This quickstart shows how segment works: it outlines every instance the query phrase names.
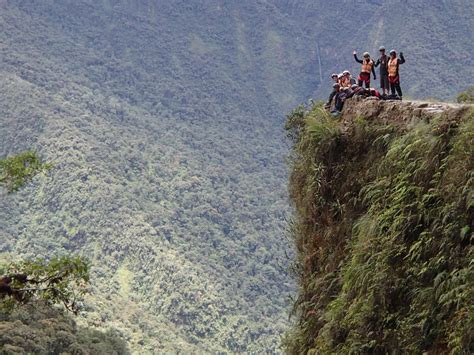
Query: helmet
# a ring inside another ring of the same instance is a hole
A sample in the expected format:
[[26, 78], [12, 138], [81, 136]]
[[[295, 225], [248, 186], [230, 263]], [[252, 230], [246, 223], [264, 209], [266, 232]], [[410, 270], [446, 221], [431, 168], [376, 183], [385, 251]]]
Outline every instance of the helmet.
[[334, 73], [331, 75], [331, 78], [338, 77], [338, 74]]
[[334, 83], [333, 86], [333, 88], [340, 88], [340, 84], [338, 83]]
[[368, 52], [364, 52], [363, 57], [366, 58], [370, 57], [370, 54]]
[[344, 74], [343, 76], [343, 73], [340, 73], [339, 75], [338, 73], [338, 77], [339, 79], [343, 78]]
[[379, 51], [385, 51], [386, 50], [384, 46], [381, 46], [379, 49]]
[[346, 75], [350, 75], [350, 72], [347, 70], [346, 69], [343, 73], [344, 77]]
[[353, 84], [351, 87], [352, 90], [356, 89], [358, 86], [357, 84]]
[[396, 56], [396, 52], [393, 48], [390, 52], [390, 56], [391, 55], [395, 54]]

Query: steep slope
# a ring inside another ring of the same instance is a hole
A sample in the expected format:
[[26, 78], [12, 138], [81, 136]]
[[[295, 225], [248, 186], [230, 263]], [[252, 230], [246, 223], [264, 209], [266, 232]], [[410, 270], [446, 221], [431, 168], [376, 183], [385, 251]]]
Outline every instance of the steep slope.
[[[285, 172], [280, 160], [285, 151], [275, 122], [276, 102], [286, 100], [261, 78], [256, 50], [266, 51], [279, 36], [269, 34], [269, 42], [251, 37], [248, 30], [256, 19], [236, 13], [235, 27], [240, 36], [238, 42], [224, 33], [214, 37], [211, 33], [222, 33], [224, 18], [208, 6], [191, 6], [186, 1], [172, 5], [161, 4], [155, 17], [142, 7], [136, 9], [125, 4], [110, 7], [92, 2], [24, 2], [2, 5], [2, 20], [1, 141], [2, 155], [36, 147], [46, 159], [57, 163], [50, 175], [36, 180], [34, 186], [13, 197], [1, 198], [1, 249], [26, 256], [80, 252], [92, 260], [93, 292], [84, 315], [89, 325], [116, 328], [134, 349], [201, 351], [276, 349], [286, 322], [287, 297], [292, 283], [285, 270], [287, 244], [283, 236], [286, 210], [284, 187]], [[214, 27], [209, 29], [192, 16], [216, 18]], [[242, 69], [228, 72], [227, 68], [239, 65], [237, 55], [232, 55], [238, 45], [242, 53]], [[237, 21], [240, 16], [248, 18], [249, 24]]]
[[333, 120], [317, 106], [306, 112], [299, 109], [289, 116], [287, 127], [294, 143], [290, 192], [296, 210], [293, 234], [298, 251], [296, 268], [299, 272], [300, 286], [299, 296], [294, 306], [297, 323], [284, 342], [289, 352], [318, 354], [337, 353], [472, 353], [474, 349], [472, 300], [474, 296], [473, 270], [474, 190], [474, 106], [415, 102], [390, 102], [350, 99], [346, 104], [340, 121]]

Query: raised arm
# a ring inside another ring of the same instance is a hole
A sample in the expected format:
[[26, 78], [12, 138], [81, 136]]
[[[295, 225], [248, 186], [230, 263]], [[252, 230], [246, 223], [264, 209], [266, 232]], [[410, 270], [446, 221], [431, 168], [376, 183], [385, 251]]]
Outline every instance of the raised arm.
[[400, 52], [399, 64], [403, 64], [405, 63], [405, 59], [403, 54], [404, 53]]
[[353, 53], [355, 61], [361, 64], [362, 64], [362, 60], [359, 60], [357, 56], [357, 52], [355, 50]]

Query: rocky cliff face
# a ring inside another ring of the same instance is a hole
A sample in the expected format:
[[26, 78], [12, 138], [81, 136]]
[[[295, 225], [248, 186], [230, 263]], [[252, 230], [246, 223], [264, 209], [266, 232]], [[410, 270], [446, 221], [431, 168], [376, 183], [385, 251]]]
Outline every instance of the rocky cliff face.
[[473, 254], [474, 192], [474, 107], [418, 102], [390, 102], [351, 99], [347, 101], [340, 119], [334, 120], [318, 107], [300, 108], [288, 117], [287, 129], [294, 142], [290, 183], [290, 194], [295, 207], [293, 234], [298, 251], [297, 268], [300, 282], [299, 296], [293, 308], [298, 322], [286, 339], [287, 350], [292, 353], [390, 353], [394, 351], [413, 353], [431, 352], [436, 353], [452, 352], [469, 353], [474, 350], [471, 300], [474, 295], [472, 258]]

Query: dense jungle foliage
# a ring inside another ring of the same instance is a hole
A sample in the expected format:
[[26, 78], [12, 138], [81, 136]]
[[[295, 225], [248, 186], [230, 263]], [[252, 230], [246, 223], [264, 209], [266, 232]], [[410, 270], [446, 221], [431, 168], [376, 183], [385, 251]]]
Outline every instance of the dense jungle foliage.
[[446, 353], [465, 354], [474, 352], [474, 228], [474, 109], [448, 111], [430, 120], [414, 120], [412, 124], [400, 123], [410, 117], [395, 117], [387, 121], [361, 117], [352, 122], [333, 120], [318, 105], [307, 108], [301, 107], [289, 115], [286, 127], [293, 144], [291, 162], [290, 195], [296, 209], [296, 215], [292, 228], [298, 251], [296, 269], [299, 275], [299, 296], [293, 308], [298, 322], [286, 336], [285, 347], [291, 353], [329, 354]]
[[[24, 260], [12, 260], [13, 256], [2, 254], [0, 258], [0, 350], [2, 354], [22, 354], [26, 353], [45, 354], [57, 354], [61, 353], [128, 354], [126, 343], [111, 333], [105, 334], [98, 331], [78, 328], [76, 324], [65, 311], [78, 312], [89, 280], [88, 263], [82, 257], [65, 257], [48, 259]], [[4, 186], [9, 193], [16, 191], [39, 173], [52, 167], [51, 163], [43, 163], [37, 153], [29, 151], [0, 160], [0, 186]]]
[[9, 193], [16, 191], [40, 172], [50, 169], [52, 165], [49, 163], [42, 163], [36, 152], [27, 151], [23, 153], [3, 159], [0, 159], [0, 187], [4, 186]]
[[12, 313], [0, 313], [0, 353], [5, 354], [36, 354], [40, 355], [59, 354], [121, 354], [129, 354], [125, 340], [111, 330], [105, 333], [77, 325], [70, 315], [41, 302], [29, 304], [24, 307], [15, 309]]
[[78, 326], [68, 311], [75, 314], [82, 309], [82, 297], [86, 291], [89, 278], [87, 262], [83, 258], [77, 257], [65, 257], [48, 260], [44, 259], [18, 261], [9, 259], [6, 255], [1, 255], [0, 260], [0, 354], [58, 354], [66, 352], [72, 354], [128, 354], [127, 343], [110, 330], [106, 333]]
[[0, 2], [0, 158], [33, 148], [55, 166], [46, 176], [37, 176], [15, 195], [0, 196], [0, 252], [29, 259], [38, 255], [59, 256], [74, 254], [85, 255], [90, 261], [91, 292], [77, 321], [82, 326], [106, 330], [123, 338], [134, 352], [241, 352], [278, 351], [281, 335], [288, 326], [289, 294], [294, 291], [294, 281], [287, 271], [293, 253], [286, 233], [289, 210], [286, 191], [287, 171], [283, 158], [289, 150], [281, 129], [284, 113], [310, 96], [325, 97], [328, 93], [330, 72], [346, 69], [356, 72], [358, 68], [351, 55], [353, 49], [375, 52], [380, 44], [402, 48], [408, 59], [402, 70], [403, 85], [409, 95], [453, 98], [467, 83], [472, 65], [472, 9], [468, 0], [433, 2], [418, 0], [394, 7], [387, 1], [364, 1], [282, 0], [262, 1], [178, 0], [167, 1], [145, 0], [17, 0]]
[[[262, 69], [279, 39], [272, 31], [285, 33], [287, 29], [269, 26], [257, 39], [252, 33], [259, 16], [240, 21], [238, 12], [234, 18], [239, 40], [223, 32], [228, 21], [220, 13], [183, 2], [177, 7], [165, 4], [153, 16], [124, 3], [116, 8], [95, 2], [18, 2], [0, 3], [2, 53], [0, 87], [0, 157], [9, 156], [31, 148], [55, 166], [45, 175], [40, 175], [14, 195], [1, 196], [0, 205], [0, 252], [28, 259], [40, 256], [85, 255], [90, 261], [91, 293], [85, 297], [85, 312], [80, 313], [77, 324], [109, 330], [120, 335], [136, 351], [237, 351], [279, 348], [279, 338], [287, 325], [288, 296], [294, 286], [287, 269], [290, 246], [284, 235], [288, 208], [285, 191], [286, 171], [281, 160], [286, 150], [276, 116], [300, 94], [275, 92], [290, 75], [287, 58], [279, 57]], [[265, 84], [265, 78], [280, 71], [287, 74]], [[212, 17], [205, 23], [199, 22], [207, 13]]]

